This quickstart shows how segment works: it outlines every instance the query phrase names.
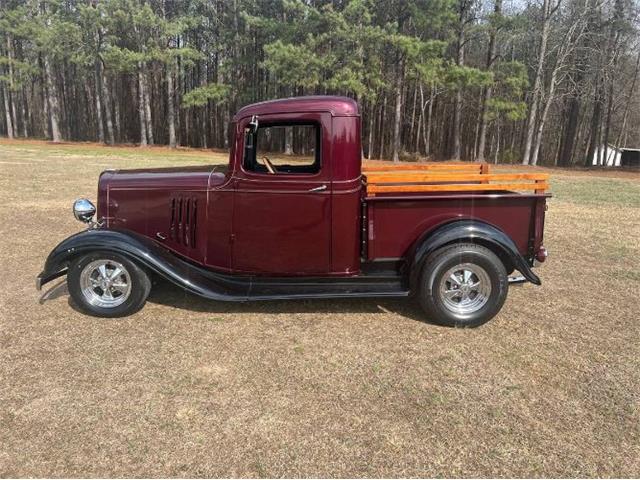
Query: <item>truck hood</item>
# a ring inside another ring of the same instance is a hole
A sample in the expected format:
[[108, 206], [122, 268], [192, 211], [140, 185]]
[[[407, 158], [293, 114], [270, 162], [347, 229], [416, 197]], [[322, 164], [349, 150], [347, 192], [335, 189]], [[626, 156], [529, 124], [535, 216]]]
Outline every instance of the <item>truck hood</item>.
[[177, 191], [203, 191], [221, 184], [225, 181], [227, 167], [222, 165], [213, 166], [209, 165], [198, 166], [113, 170], [105, 170], [100, 176], [98, 184], [98, 218], [108, 215], [108, 201], [113, 201], [114, 196], [111, 192], [118, 191], [118, 197], [125, 202], [128, 197], [134, 198], [136, 193], [153, 190], [156, 194], [164, 191], [168, 194]]

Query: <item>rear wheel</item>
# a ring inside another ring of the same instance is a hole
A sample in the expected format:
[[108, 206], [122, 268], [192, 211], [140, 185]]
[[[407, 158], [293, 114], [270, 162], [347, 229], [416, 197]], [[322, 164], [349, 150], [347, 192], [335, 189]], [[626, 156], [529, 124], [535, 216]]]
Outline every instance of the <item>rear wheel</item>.
[[79, 258], [71, 263], [67, 277], [70, 295], [78, 306], [86, 313], [100, 317], [120, 317], [129, 315], [139, 310], [145, 303], [151, 288], [151, 283], [148, 276], [142, 269], [126, 258], [120, 255], [107, 252], [95, 252]]
[[492, 251], [482, 246], [474, 244], [459, 244], [441, 248], [427, 259], [421, 276], [419, 288], [419, 302], [431, 320], [443, 325], [457, 327], [474, 327], [484, 324], [496, 315], [504, 304], [508, 290], [508, 279], [504, 265]]

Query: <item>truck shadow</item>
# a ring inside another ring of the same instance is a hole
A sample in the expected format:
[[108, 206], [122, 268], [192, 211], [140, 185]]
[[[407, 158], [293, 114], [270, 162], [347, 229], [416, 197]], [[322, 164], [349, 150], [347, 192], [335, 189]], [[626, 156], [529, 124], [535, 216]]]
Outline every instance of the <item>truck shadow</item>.
[[279, 300], [244, 302], [225, 302], [209, 300], [199, 297], [163, 281], [154, 284], [148, 302], [199, 312], [210, 313], [289, 313], [294, 314], [298, 313], [339, 314], [352, 313], [359, 314], [394, 314], [425, 323], [430, 323], [416, 300], [409, 298], [390, 299], [376, 298], [322, 299], [302, 300]]

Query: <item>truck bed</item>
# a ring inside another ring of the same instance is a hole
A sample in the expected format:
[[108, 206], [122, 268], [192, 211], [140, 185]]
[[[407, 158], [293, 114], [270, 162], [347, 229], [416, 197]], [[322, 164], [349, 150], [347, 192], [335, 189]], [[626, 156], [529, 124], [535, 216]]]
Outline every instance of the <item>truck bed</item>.
[[362, 169], [366, 188], [366, 235], [364, 239], [364, 257], [370, 260], [402, 258], [421, 236], [447, 223], [457, 220], [474, 220], [484, 222], [499, 228], [512, 238], [521, 254], [528, 259], [541, 246], [546, 198], [550, 197], [548, 179], [548, 174], [532, 173], [521, 173], [491, 174], [489, 164], [446, 164], [378, 165], [366, 162]]

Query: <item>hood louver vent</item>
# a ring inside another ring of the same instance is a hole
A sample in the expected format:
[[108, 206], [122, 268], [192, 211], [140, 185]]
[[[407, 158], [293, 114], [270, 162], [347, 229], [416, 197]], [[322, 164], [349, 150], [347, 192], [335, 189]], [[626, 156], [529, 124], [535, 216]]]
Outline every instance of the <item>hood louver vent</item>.
[[170, 239], [181, 245], [192, 248], [196, 247], [197, 210], [197, 199], [184, 196], [174, 196], [170, 202]]

